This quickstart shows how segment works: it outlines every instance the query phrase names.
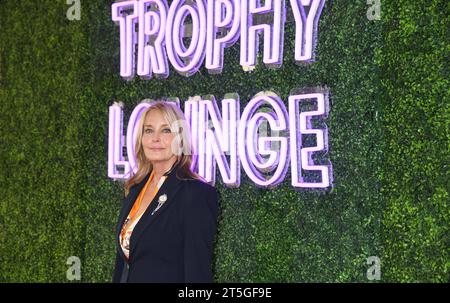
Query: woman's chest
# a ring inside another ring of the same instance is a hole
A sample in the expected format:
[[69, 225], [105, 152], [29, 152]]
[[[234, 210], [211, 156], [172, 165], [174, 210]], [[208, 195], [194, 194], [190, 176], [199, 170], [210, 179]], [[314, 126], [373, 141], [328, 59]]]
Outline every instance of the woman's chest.
[[149, 206], [156, 195], [156, 191], [157, 191], [156, 185], [152, 184], [151, 183], [148, 189], [147, 189], [142, 198], [140, 205], [138, 209], [137, 214], [142, 214]]

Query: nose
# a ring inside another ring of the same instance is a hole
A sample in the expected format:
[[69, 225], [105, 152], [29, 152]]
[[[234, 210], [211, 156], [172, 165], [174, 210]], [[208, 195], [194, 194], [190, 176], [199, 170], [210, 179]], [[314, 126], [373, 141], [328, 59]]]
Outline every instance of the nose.
[[159, 142], [160, 140], [160, 134], [158, 132], [154, 132], [154, 133], [152, 137], [152, 141], [155, 142]]

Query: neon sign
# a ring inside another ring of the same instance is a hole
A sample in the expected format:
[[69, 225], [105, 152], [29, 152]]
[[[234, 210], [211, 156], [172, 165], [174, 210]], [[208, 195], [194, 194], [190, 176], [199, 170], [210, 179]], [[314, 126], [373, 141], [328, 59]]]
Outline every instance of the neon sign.
[[[144, 79], [149, 79], [153, 77], [164, 78], [169, 76], [168, 61], [177, 72], [185, 76], [195, 74], [204, 62], [209, 74], [222, 73], [224, 50], [233, 45], [240, 39], [240, 64], [245, 71], [252, 70], [256, 64], [256, 59], [259, 53], [258, 44], [259, 36], [263, 35], [263, 62], [268, 67], [281, 67], [283, 60], [284, 30], [286, 19], [286, 0], [265, 0], [262, 6], [260, 0], [173, 0], [169, 8], [166, 0], [132, 0], [112, 4], [112, 20], [118, 24], [120, 29], [120, 76], [129, 80], [133, 78], [136, 70], [138, 75]], [[314, 48], [318, 23], [325, 0], [289, 0], [295, 23], [295, 61], [300, 62], [310, 62], [314, 60]], [[187, 48], [183, 40], [186, 28], [185, 22], [188, 15], [192, 21], [191, 26], [190, 43]], [[267, 17], [265, 21], [256, 22], [262, 17]]]
[[[320, 92], [305, 94], [295, 94], [288, 97], [288, 109], [276, 94], [269, 92], [262, 92], [253, 97], [241, 112], [238, 95], [221, 100], [221, 113], [214, 97], [192, 97], [184, 103], [184, 112], [190, 126], [194, 153], [192, 169], [196, 171], [209, 182], [214, 183], [217, 167], [225, 185], [229, 187], [239, 187], [241, 167], [252, 182], [261, 187], [275, 186], [284, 180], [290, 163], [291, 171], [291, 185], [297, 188], [329, 188], [332, 183], [332, 172], [330, 160], [322, 158], [328, 151], [327, 127], [314, 127], [312, 121], [322, 120], [328, 115], [328, 94]], [[224, 51], [240, 40], [240, 64], [245, 72], [254, 69], [259, 53], [259, 38], [263, 38], [262, 60], [268, 68], [279, 68], [283, 61], [284, 30], [286, 21], [286, 0], [280, 0], [249, 0], [172, 0], [170, 7], [166, 0], [130, 0], [112, 4], [112, 20], [120, 26], [120, 76], [130, 81], [136, 74], [144, 79], [169, 77], [169, 63], [181, 75], [190, 76], [196, 73], [203, 63], [210, 74], [222, 73]], [[108, 177], [115, 179], [125, 179], [137, 171], [134, 149], [138, 118], [151, 103], [142, 102], [133, 111], [128, 123], [126, 136], [123, 135], [123, 104], [110, 105], [109, 113]], [[295, 61], [300, 62], [314, 62], [314, 50], [318, 23], [325, 0], [289, 0], [295, 24]], [[271, 135], [265, 135], [260, 132], [262, 125], [269, 125]], [[315, 105], [314, 110], [306, 110], [301, 106], [312, 101]], [[314, 138], [314, 144], [308, 143], [308, 138]], [[128, 157], [122, 155], [125, 146]], [[191, 41], [185, 46], [186, 37]], [[316, 155], [322, 156], [319, 163]]]
[[[227, 187], [239, 187], [241, 166], [251, 181], [261, 187], [272, 187], [282, 182], [286, 175], [290, 163], [291, 170], [291, 186], [298, 188], [308, 188], [325, 189], [332, 185], [332, 167], [328, 159], [322, 159], [319, 165], [313, 156], [326, 154], [328, 150], [327, 126], [314, 127], [312, 122], [324, 119], [328, 113], [328, 95], [324, 93], [298, 94], [289, 96], [287, 110], [282, 100], [273, 92], [263, 92], [254, 96], [247, 104], [240, 115], [240, 104], [238, 95], [224, 98], [221, 102], [221, 113], [214, 97], [202, 98], [198, 96], [191, 98], [184, 103], [184, 112], [190, 127], [194, 152], [193, 167], [197, 167], [197, 172], [209, 182], [215, 183], [216, 169], [217, 166], [223, 182]], [[115, 179], [127, 179], [133, 169], [134, 174], [137, 170], [134, 147], [137, 133], [138, 121], [141, 114], [152, 103], [142, 102], [134, 108], [128, 122], [126, 138], [123, 134], [123, 104], [117, 103], [110, 106], [109, 115], [108, 177]], [[260, 130], [263, 123], [270, 125], [270, 136], [265, 136]], [[315, 144], [306, 146], [302, 139], [307, 136], [314, 137]], [[303, 110], [302, 104], [314, 104], [314, 110]], [[123, 155], [123, 147], [126, 147], [128, 158]]]

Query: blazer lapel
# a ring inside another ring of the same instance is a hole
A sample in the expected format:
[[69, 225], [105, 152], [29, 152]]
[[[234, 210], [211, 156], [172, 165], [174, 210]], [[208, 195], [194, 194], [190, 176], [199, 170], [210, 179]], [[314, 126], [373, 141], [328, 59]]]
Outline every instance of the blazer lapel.
[[[151, 202], [137, 224], [136, 225], [133, 230], [130, 241], [130, 262], [134, 251], [135, 251], [138, 244], [140, 238], [145, 230], [159, 218], [164, 211], [174, 203], [174, 198], [176, 194], [181, 187], [181, 181], [176, 176], [176, 169], [171, 171]], [[161, 207], [152, 215], [155, 203], [158, 203], [158, 198], [164, 194], [167, 196], [167, 199]]]
[[124, 200], [122, 210], [119, 216], [119, 221], [116, 232], [116, 241], [119, 248], [119, 251], [121, 255], [125, 260], [126, 258], [120, 246], [120, 234], [122, 230], [123, 225], [130, 211], [134, 204], [134, 203], [142, 189], [148, 180], [150, 173], [148, 173], [141, 182], [137, 184], [132, 188], [127, 196]]

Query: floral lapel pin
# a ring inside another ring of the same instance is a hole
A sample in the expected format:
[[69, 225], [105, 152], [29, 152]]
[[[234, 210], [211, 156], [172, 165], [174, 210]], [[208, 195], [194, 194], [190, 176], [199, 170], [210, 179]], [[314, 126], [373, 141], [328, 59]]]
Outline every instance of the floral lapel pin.
[[154, 211], [153, 209], [152, 215], [161, 208], [161, 207], [167, 200], [167, 196], [168, 195], [164, 194], [160, 196], [159, 196], [158, 200], [158, 204], [156, 208], [155, 209]]

